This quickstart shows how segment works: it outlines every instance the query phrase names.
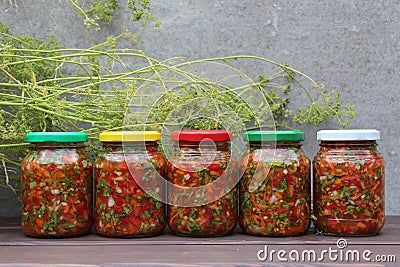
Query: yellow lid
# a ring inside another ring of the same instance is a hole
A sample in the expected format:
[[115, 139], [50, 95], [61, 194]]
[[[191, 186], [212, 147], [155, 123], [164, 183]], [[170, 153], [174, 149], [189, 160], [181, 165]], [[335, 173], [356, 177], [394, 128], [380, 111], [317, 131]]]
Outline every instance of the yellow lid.
[[151, 141], [157, 141], [161, 139], [161, 135], [159, 132], [155, 131], [109, 131], [105, 132], [102, 132], [99, 136], [99, 140], [102, 142], [130, 142]]

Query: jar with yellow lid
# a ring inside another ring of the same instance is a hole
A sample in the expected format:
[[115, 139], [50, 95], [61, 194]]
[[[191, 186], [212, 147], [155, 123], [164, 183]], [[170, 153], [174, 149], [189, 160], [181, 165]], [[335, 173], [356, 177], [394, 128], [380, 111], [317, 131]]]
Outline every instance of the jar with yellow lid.
[[116, 131], [101, 133], [99, 138], [103, 145], [103, 152], [98, 155], [95, 161], [95, 215], [94, 225], [98, 234], [111, 237], [124, 237], [149, 236], [162, 233], [165, 227], [165, 205], [161, 202], [164, 189], [163, 179], [158, 179], [164, 175], [165, 161], [158, 148], [158, 142], [161, 136], [157, 131]]

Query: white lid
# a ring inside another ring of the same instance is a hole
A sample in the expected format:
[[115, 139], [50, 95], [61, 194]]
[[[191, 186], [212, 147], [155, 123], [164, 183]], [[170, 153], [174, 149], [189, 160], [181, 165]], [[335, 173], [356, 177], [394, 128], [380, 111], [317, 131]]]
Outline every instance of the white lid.
[[378, 130], [372, 129], [354, 129], [350, 130], [321, 130], [317, 132], [317, 140], [326, 141], [352, 141], [373, 140], [379, 140], [380, 138], [380, 133]]

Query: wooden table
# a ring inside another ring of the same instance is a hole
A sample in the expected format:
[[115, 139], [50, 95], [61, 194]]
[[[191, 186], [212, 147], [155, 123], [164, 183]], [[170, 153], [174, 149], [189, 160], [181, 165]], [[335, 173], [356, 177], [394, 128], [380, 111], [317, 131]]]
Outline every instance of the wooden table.
[[[368, 264], [372, 266], [400, 266], [400, 216], [389, 216], [380, 235], [368, 237], [347, 237], [342, 243], [347, 242], [347, 246], [339, 248], [337, 242], [341, 238], [337, 237], [316, 235], [312, 229], [305, 235], [299, 237], [281, 238], [269, 238], [244, 235], [238, 227], [232, 236], [212, 238], [191, 238], [174, 236], [167, 229], [163, 235], [147, 238], [122, 239], [101, 237], [93, 233], [83, 237], [63, 239], [37, 239], [24, 236], [16, 219], [0, 219], [0, 266], [46, 266], [50, 265], [67, 266], [253, 266], [264, 265], [281, 266], [288, 263], [298, 266], [341, 266], [347, 264], [364, 266]], [[385, 263], [375, 261], [378, 256], [387, 258]], [[269, 251], [266, 258], [265, 250]], [[360, 257], [359, 262], [356, 255]]]

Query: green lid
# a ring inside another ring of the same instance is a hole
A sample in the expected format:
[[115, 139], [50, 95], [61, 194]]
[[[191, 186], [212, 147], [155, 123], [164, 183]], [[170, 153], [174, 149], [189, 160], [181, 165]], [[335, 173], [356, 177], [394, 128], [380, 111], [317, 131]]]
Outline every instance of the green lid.
[[31, 132], [26, 135], [26, 142], [32, 143], [53, 142], [84, 142], [88, 140], [88, 136], [86, 133], [82, 132]]
[[271, 141], [271, 142], [276, 141], [303, 141], [304, 139], [304, 132], [300, 131], [265, 131], [255, 130], [253, 131], [247, 131], [245, 136], [245, 140], [252, 142]]

